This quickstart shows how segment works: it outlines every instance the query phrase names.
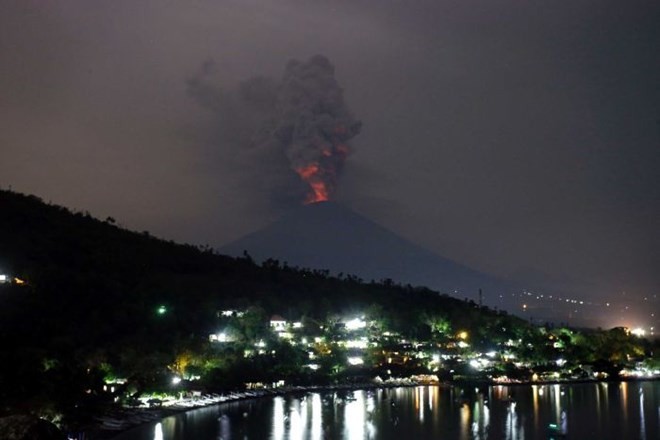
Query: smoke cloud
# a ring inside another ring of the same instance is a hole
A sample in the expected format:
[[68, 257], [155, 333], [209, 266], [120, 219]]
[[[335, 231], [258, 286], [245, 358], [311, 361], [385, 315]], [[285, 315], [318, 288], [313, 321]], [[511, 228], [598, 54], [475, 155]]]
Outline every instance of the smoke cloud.
[[211, 60], [203, 64], [198, 74], [187, 81], [188, 93], [199, 103], [216, 114], [220, 137], [218, 141], [236, 146], [253, 172], [246, 173], [249, 183], [268, 196], [276, 206], [325, 201], [333, 197], [346, 159], [352, 151], [349, 141], [360, 132], [361, 123], [352, 116], [343, 98], [343, 92], [336, 81], [334, 67], [326, 57], [317, 55], [304, 62], [292, 60], [287, 63], [281, 81], [261, 76], [248, 79], [229, 91], [219, 88], [211, 80], [215, 73], [215, 65]]

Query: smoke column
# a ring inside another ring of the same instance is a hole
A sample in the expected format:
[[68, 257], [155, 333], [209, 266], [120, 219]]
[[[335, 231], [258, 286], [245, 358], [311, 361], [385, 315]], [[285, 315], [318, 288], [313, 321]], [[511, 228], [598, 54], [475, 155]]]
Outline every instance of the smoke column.
[[278, 95], [279, 121], [275, 134], [283, 148], [292, 168], [309, 187], [304, 203], [313, 203], [330, 199], [335, 190], [344, 163], [350, 152], [348, 141], [360, 132], [361, 123], [352, 118], [344, 102], [342, 92], [334, 77], [334, 68], [326, 57], [318, 55], [305, 62], [291, 61], [287, 64]]
[[[228, 93], [208, 84], [206, 78], [212, 70], [212, 64], [206, 62], [198, 76], [188, 81], [188, 92], [199, 102], [219, 115], [222, 129], [229, 134], [226, 138], [265, 158], [269, 158], [267, 162], [255, 159], [259, 173], [253, 177], [268, 182], [276, 182], [270, 190], [294, 194], [296, 198], [306, 204], [330, 200], [335, 192], [345, 161], [351, 152], [349, 141], [360, 132], [361, 123], [353, 118], [343, 99], [343, 93], [334, 76], [334, 67], [326, 57], [317, 54], [305, 62], [292, 60], [287, 63], [283, 76], [279, 81], [263, 77], [255, 77], [241, 83], [235, 93]], [[288, 176], [281, 176], [283, 158]]]

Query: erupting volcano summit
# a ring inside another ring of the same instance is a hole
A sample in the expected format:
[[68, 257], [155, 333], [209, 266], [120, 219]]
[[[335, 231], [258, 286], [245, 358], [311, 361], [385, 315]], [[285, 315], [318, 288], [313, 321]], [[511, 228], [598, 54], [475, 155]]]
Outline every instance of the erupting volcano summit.
[[305, 62], [291, 61], [287, 65], [282, 83], [278, 92], [279, 116], [276, 132], [276, 136], [281, 143], [293, 169], [308, 186], [304, 203], [308, 204], [331, 199], [344, 163], [350, 152], [348, 141], [359, 133], [361, 124], [352, 117], [344, 102], [342, 91], [334, 77], [334, 68], [327, 58], [318, 55]]
[[268, 194], [274, 203], [281, 205], [283, 199], [288, 206], [332, 200], [345, 161], [352, 151], [348, 142], [360, 132], [361, 122], [353, 118], [343, 98], [343, 92], [335, 78], [335, 69], [328, 59], [319, 54], [304, 62], [293, 60], [289, 61], [280, 80], [259, 76], [241, 82], [236, 90], [227, 91], [208, 81], [215, 70], [213, 61], [205, 62], [200, 73], [188, 81], [188, 92], [202, 105], [217, 114], [217, 131], [223, 135], [222, 141], [236, 146], [239, 154], [245, 157], [245, 185], [258, 186], [259, 194]]

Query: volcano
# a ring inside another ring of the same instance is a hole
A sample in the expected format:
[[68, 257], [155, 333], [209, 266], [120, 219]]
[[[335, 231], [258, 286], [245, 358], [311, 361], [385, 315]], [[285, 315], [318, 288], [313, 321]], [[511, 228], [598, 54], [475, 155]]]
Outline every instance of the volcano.
[[333, 274], [355, 275], [366, 281], [390, 279], [397, 283], [428, 287], [434, 290], [462, 298], [478, 299], [478, 291], [483, 288], [485, 303], [502, 306], [501, 296], [510, 297], [505, 294], [514, 290], [514, 286], [508, 282], [470, 268], [434, 253], [410, 242], [376, 223], [335, 202], [324, 202], [307, 205], [293, 210], [266, 227], [243, 237], [219, 249], [223, 253], [234, 256], [241, 256], [246, 251], [257, 263], [272, 258], [288, 265], [314, 269], [328, 270]]

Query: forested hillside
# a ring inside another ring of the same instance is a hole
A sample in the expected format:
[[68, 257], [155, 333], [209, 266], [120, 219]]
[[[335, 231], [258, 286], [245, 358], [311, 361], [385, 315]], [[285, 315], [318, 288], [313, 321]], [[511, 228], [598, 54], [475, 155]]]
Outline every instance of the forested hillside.
[[155, 381], [154, 374], [172, 365], [182, 352], [204, 352], [210, 333], [216, 330], [219, 310], [230, 308], [253, 311], [256, 327], [267, 328], [269, 315], [278, 314], [292, 320], [320, 320], [339, 313], [368, 313], [402, 335], [421, 337], [430, 333], [437, 322], [447, 322], [454, 328], [470, 329], [483, 340], [501, 334], [503, 338], [528, 327], [522, 320], [479, 308], [475, 305], [421, 288], [398, 285], [390, 280], [364, 282], [352, 276], [330, 277], [326, 272], [292, 268], [272, 259], [258, 267], [249, 256], [236, 259], [214, 254], [212, 250], [177, 244], [117, 227], [112, 217], [100, 222], [87, 213], [73, 213], [65, 208], [44, 203], [39, 198], [0, 190], [0, 273], [21, 282], [0, 284], [0, 398], [5, 405], [45, 397], [63, 399], [73, 404], [91, 384], [110, 370], [145, 384]]

